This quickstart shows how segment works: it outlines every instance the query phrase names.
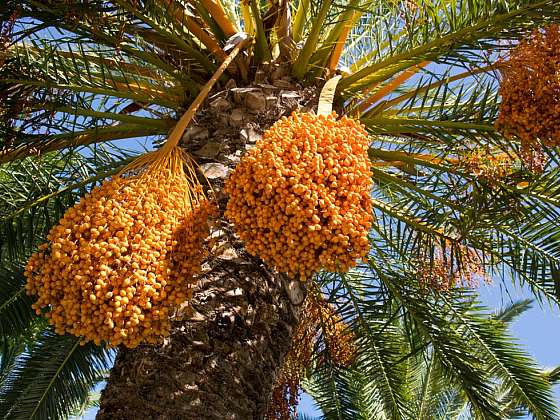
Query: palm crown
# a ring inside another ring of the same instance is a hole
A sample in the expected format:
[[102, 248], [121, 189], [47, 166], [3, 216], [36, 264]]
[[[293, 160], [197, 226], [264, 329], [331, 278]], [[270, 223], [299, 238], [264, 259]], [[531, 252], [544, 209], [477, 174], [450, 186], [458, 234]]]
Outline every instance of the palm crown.
[[142, 138], [158, 145], [241, 38], [252, 38], [217, 82], [224, 87], [232, 79], [239, 86], [280, 80], [295, 88], [318, 87], [334, 75], [341, 75], [333, 102], [337, 112], [359, 118], [371, 136], [370, 156], [374, 183], [372, 195], [375, 221], [370, 237], [371, 251], [366, 261], [349, 274], [321, 274], [314, 280], [356, 336], [358, 356], [350, 370], [324, 360], [314, 364], [306, 385], [332, 418], [421, 418], [443, 416], [443, 406], [484, 418], [502, 418], [525, 410], [540, 419], [557, 418], [549, 385], [559, 374], [545, 375], [511, 340], [501, 316], [488, 318], [471, 290], [460, 287], [491, 276], [527, 284], [540, 301], [560, 302], [557, 191], [559, 187], [558, 155], [546, 145], [538, 145], [539, 172], [516, 136], [505, 136], [493, 125], [499, 113], [500, 58], [535, 29], [560, 21], [560, 5], [554, 0], [462, 0], [404, 1], [350, 0], [346, 2], [303, 0], [296, 2], [145, 0], [88, 1], [8, 0], [0, 9], [3, 20], [0, 59], [0, 218], [0, 328], [3, 351], [0, 361], [0, 412], [11, 418], [52, 418], [64, 416], [86, 402], [88, 393], [109, 368], [110, 353], [93, 345], [79, 346], [79, 338], [54, 335], [43, 320], [35, 316], [23, 287], [22, 266], [52, 226], [75, 200], [132, 159], [139, 151], [123, 148], [121, 140]]

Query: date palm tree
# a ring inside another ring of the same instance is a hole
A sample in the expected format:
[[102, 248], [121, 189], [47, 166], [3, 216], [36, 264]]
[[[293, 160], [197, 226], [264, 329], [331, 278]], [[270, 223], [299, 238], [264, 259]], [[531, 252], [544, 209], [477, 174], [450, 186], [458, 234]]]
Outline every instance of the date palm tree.
[[[99, 419], [165, 418], [262, 419], [269, 406], [273, 384], [299, 319], [306, 288], [315, 283], [356, 335], [357, 358], [349, 371], [339, 371], [324, 357], [318, 358], [311, 372], [335, 393], [348, 386], [385, 418], [413, 418], [424, 409], [411, 403], [422, 382], [438, 390], [450, 384], [448, 398], [459, 398], [477, 418], [503, 419], [515, 407], [541, 419], [558, 418], [549, 380], [511, 339], [500, 322], [481, 316], [475, 293], [467, 287], [446, 287], [461, 279], [469, 287], [474, 276], [490, 276], [506, 285], [511, 281], [528, 286], [540, 302], [560, 303], [560, 228], [556, 195], [560, 184], [557, 150], [542, 146], [547, 159], [540, 171], [525, 163], [520, 139], [494, 129], [499, 109], [500, 60], [508, 51], [535, 29], [560, 22], [560, 4], [555, 0], [348, 0], [340, 3], [329, 0], [270, 1], [188, 0], [5, 0], [0, 6], [2, 25], [0, 36], [0, 310], [0, 414], [7, 418], [62, 418], [88, 404], [91, 387], [108, 377], [100, 404]], [[348, 274], [322, 273], [306, 284], [274, 272], [244, 250], [226, 220], [219, 221], [218, 245], [206, 263], [192, 302], [195, 312], [174, 317], [171, 334], [158, 345], [119, 350], [111, 369], [112, 350], [90, 344], [81, 347], [79, 337], [57, 335], [31, 308], [32, 298], [25, 295], [22, 267], [68, 206], [142, 152], [129, 141], [141, 138], [148, 149], [158, 146], [224, 61], [236, 54], [183, 136], [183, 147], [197, 159], [223, 205], [220, 188], [228, 171], [266, 128], [286, 113], [314, 111], [320, 88], [334, 76], [341, 76], [333, 97], [335, 111], [360, 119], [371, 136], [370, 156], [374, 181], [372, 194], [375, 222], [370, 235], [371, 251], [365, 262]], [[506, 162], [506, 173], [487, 171], [481, 160]], [[354, 411], [346, 411], [334, 400], [333, 418], [352, 418]]]

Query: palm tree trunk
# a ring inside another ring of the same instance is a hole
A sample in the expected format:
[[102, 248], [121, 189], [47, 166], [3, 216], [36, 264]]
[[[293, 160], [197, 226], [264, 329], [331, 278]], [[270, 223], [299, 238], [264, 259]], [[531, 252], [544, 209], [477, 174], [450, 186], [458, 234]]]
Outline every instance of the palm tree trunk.
[[[242, 245], [235, 237], [231, 225], [220, 220], [219, 251], [214, 250], [206, 272], [196, 288], [192, 302], [195, 314], [174, 323], [171, 334], [161, 346], [141, 346], [134, 350], [120, 349], [102, 397], [97, 419], [174, 419], [262, 419], [271, 399], [272, 387], [283, 358], [290, 346], [292, 331], [299, 319], [299, 313], [305, 294], [299, 282], [292, 281], [267, 269], [261, 261], [247, 254]], [[262, 109], [268, 118], [257, 117], [256, 112], [248, 113], [243, 104], [250, 103], [254, 109], [258, 101], [237, 97], [238, 113], [211, 106], [198, 114], [198, 127], [191, 128], [184, 146], [205, 162], [221, 162], [230, 167], [235, 166], [232, 157], [241, 154], [254, 140], [243, 136], [243, 128], [249, 131], [257, 125], [264, 129], [282, 115], [289, 113], [294, 104], [285, 104], [273, 110]], [[226, 173], [210, 177], [222, 211], [225, 207], [226, 199], [221, 190]], [[220, 150], [219, 156], [208, 156], [214, 148]], [[232, 119], [234, 115], [241, 115], [239, 121]], [[264, 93], [256, 91], [264, 98]]]
[[295, 282], [290, 282], [283, 276], [273, 274], [264, 267], [261, 262], [245, 254], [243, 250], [230, 247], [215, 262], [200, 282], [192, 302], [195, 311], [182, 321], [175, 321], [171, 334], [161, 346], [142, 346], [133, 350], [121, 348], [102, 397], [97, 419], [262, 419], [269, 403], [273, 383], [278, 369], [291, 341], [292, 330], [299, 318], [299, 309], [304, 293]]

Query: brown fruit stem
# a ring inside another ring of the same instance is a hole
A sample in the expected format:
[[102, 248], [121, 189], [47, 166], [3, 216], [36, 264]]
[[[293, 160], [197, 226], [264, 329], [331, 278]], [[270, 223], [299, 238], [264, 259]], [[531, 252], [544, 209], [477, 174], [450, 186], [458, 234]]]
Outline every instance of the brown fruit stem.
[[204, 86], [195, 99], [173, 129], [164, 146], [161, 150], [162, 154], [167, 152], [177, 146], [185, 130], [199, 108], [204, 101], [215, 84], [229, 65], [241, 50], [247, 46], [251, 42], [251, 38], [247, 38], [238, 43], [226, 59], [222, 63], [218, 69]]

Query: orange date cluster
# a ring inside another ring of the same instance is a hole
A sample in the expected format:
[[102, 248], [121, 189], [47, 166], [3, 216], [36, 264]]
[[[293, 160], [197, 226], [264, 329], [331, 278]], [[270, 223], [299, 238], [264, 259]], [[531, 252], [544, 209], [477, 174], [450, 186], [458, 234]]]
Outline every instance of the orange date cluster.
[[174, 176], [166, 171], [146, 177], [116, 177], [95, 188], [73, 207], [68, 209], [58, 224], [51, 229], [46, 243], [30, 259], [26, 267], [27, 293], [38, 297], [34, 307], [37, 313], [45, 315], [59, 334], [70, 333], [83, 338], [83, 342], [92, 341], [98, 344], [104, 341], [110, 346], [125, 345], [132, 348], [142, 343], [156, 343], [159, 337], [168, 335], [170, 327], [169, 316], [173, 308], [191, 298], [194, 278], [200, 271], [201, 262], [205, 255], [203, 241], [208, 235], [208, 219], [209, 205], [207, 200], [194, 201], [188, 191], [191, 187], [183, 176]]
[[554, 24], [547, 27], [538, 29], [512, 49], [507, 59], [499, 62], [499, 66], [502, 76], [500, 87], [501, 102], [499, 115], [496, 121], [496, 128], [506, 135], [517, 135], [521, 141], [523, 160], [537, 171], [541, 171], [545, 163], [541, 150], [541, 143], [546, 146], [555, 147], [560, 146], [560, 25]]
[[369, 249], [368, 232], [373, 221], [371, 198], [372, 183], [369, 158], [367, 154], [369, 142], [365, 129], [355, 120], [345, 117], [339, 118], [334, 112], [329, 115], [319, 115], [294, 113], [277, 121], [242, 159], [226, 181], [225, 190], [229, 197], [225, 216], [234, 223], [237, 232], [251, 254], [256, 255], [279, 271], [305, 279], [322, 269], [334, 272], [343, 272], [354, 266], [357, 260], [366, 256]]

